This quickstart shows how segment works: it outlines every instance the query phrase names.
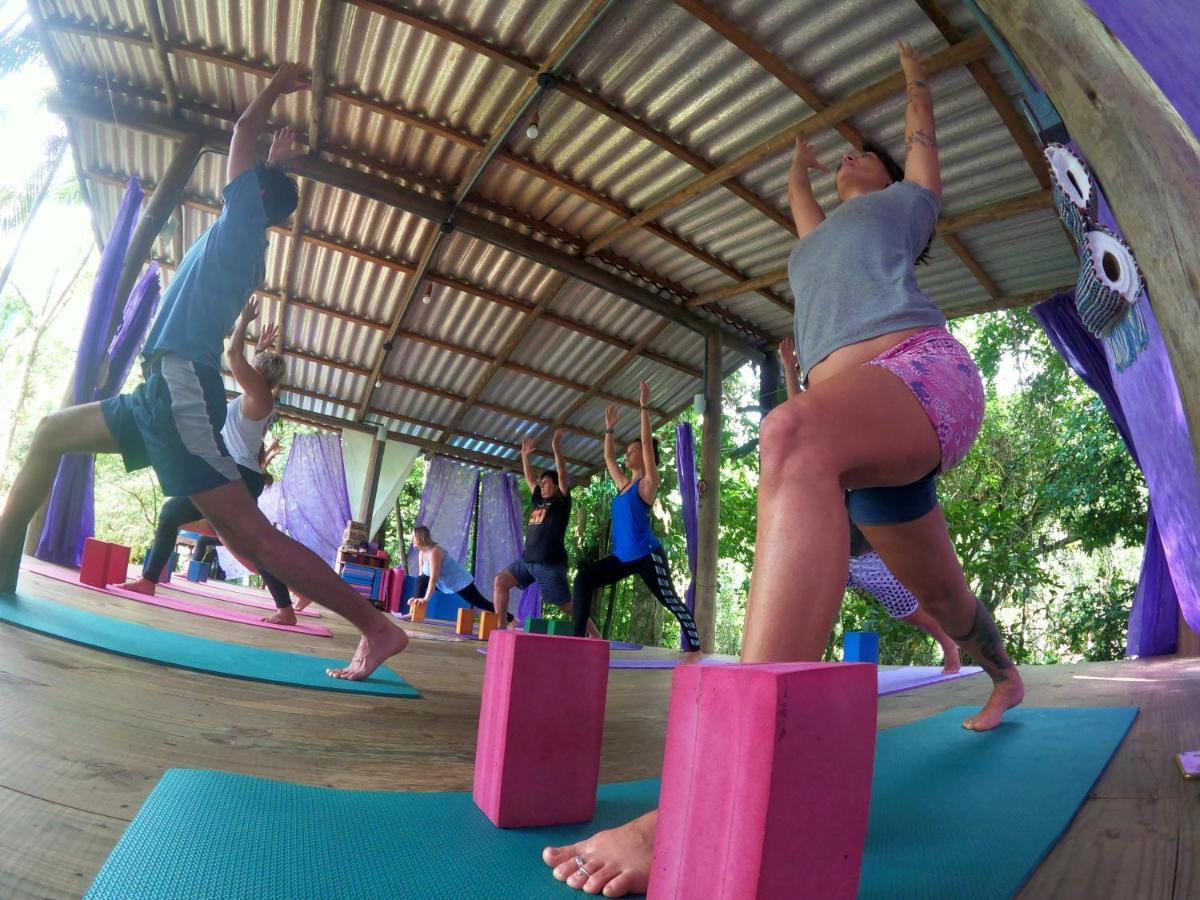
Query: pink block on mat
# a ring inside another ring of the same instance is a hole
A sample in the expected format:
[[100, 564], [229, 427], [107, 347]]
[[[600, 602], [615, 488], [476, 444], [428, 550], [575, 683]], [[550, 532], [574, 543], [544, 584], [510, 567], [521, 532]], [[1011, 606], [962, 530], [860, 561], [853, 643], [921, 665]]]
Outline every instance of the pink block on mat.
[[491, 633], [485, 670], [474, 773], [473, 800], [490, 820], [499, 827], [546, 826], [590, 821], [595, 808], [607, 686], [609, 647], [606, 641], [515, 632], [510, 629]]
[[655, 846], [647, 898], [711, 898], [715, 900], [793, 898], [855, 898], [866, 836], [876, 732], [877, 687], [874, 664], [796, 663], [723, 666], [679, 666], [673, 680]]
[[109, 572], [109, 559], [111, 544], [90, 537], [85, 539], [82, 557], [82, 563], [79, 575], [79, 581], [84, 584], [102, 588], [106, 586]]
[[130, 548], [121, 544], [109, 543], [108, 567], [106, 578], [106, 583], [119, 585], [124, 584], [127, 578], [129, 564]]

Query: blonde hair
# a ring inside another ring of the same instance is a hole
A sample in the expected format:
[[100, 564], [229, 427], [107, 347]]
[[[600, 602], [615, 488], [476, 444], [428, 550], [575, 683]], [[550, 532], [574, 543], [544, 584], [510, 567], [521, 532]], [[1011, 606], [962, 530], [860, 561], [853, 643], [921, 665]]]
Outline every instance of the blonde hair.
[[283, 382], [286, 372], [286, 362], [282, 354], [272, 350], [262, 350], [254, 354], [251, 363], [252, 367], [266, 379], [270, 387], [274, 388]]
[[414, 528], [413, 536], [414, 542], [420, 547], [434, 547], [436, 544], [428, 527], [424, 526], [418, 526]]

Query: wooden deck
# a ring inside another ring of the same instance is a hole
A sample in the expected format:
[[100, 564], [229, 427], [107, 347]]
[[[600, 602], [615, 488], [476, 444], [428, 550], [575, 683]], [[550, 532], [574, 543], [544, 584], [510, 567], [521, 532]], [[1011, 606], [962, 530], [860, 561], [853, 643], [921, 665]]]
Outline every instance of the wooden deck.
[[[471, 644], [415, 640], [395, 667], [424, 694], [420, 700], [327, 693], [197, 674], [83, 648], [0, 623], [0, 898], [80, 896], [165, 768], [203, 767], [343, 788], [406, 790], [470, 789], [483, 659]], [[1200, 783], [1181, 780], [1172, 756], [1181, 749], [1200, 749], [1200, 659], [1167, 659], [1025, 669], [1029, 703], [1041, 706], [1136, 705], [1142, 709], [1130, 733], [1071, 827], [1021, 895], [1042, 898], [1200, 898]], [[601, 780], [622, 780], [659, 775], [671, 672], [617, 670], [611, 675]], [[333, 640], [254, 628], [135, 604], [25, 573], [22, 591], [165, 629], [322, 656], [348, 655], [356, 641], [351, 627], [327, 614], [321, 621], [335, 630]], [[889, 727], [986, 698], [987, 679], [974, 677], [881, 699], [880, 727]]]

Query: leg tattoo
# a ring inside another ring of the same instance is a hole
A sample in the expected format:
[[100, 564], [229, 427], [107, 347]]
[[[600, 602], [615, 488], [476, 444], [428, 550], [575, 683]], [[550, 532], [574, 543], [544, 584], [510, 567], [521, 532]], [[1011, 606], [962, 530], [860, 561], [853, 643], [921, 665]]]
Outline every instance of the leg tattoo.
[[968, 649], [995, 667], [994, 680], [1002, 681], [1007, 679], [1007, 670], [1013, 669], [1013, 664], [1006, 652], [1003, 640], [992, 616], [984, 604], [976, 598], [976, 610], [971, 628], [964, 636], [950, 636], [960, 645], [967, 644], [971, 645]]

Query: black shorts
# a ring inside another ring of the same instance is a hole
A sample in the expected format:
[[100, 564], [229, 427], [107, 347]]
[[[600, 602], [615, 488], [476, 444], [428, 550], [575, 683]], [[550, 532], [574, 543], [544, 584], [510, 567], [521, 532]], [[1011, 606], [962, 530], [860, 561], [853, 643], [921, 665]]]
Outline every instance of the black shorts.
[[572, 601], [568, 584], [566, 564], [551, 564], [527, 562], [522, 558], [513, 562], [507, 569], [521, 588], [525, 588], [536, 581], [540, 588], [543, 601], [562, 606]]

